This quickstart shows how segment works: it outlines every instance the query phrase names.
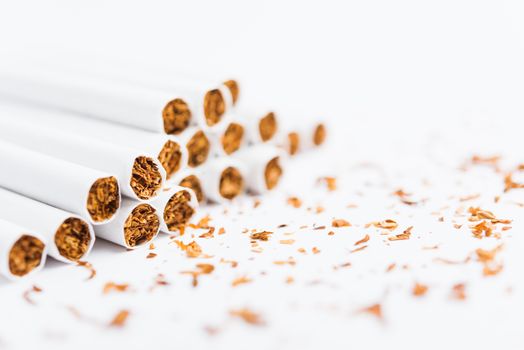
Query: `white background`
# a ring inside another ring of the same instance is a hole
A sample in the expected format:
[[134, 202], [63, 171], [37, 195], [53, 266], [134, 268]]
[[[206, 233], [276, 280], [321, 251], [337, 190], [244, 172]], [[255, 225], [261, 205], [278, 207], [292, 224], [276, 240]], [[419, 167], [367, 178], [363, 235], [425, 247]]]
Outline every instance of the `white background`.
[[[331, 126], [330, 143], [322, 153], [308, 154], [291, 163], [282, 191], [262, 200], [263, 206], [251, 211], [252, 198], [240, 203], [243, 214], [231, 207], [225, 216], [222, 208], [211, 208], [214, 225], [226, 227], [227, 234], [213, 240], [198, 239], [217, 271], [201, 278], [200, 286], [192, 289], [189, 277], [178, 273], [195, 266], [165, 236], [157, 245], [158, 258], [146, 260], [147, 251], [126, 252], [110, 244], [98, 242], [90, 259], [99, 273], [94, 280], [86, 282], [83, 269], [51, 262], [32, 282], [0, 285], [0, 347], [64, 347], [101, 346], [182, 348], [359, 348], [391, 347], [396, 348], [522, 348], [523, 301], [522, 210], [514, 201], [524, 202], [523, 190], [509, 192], [495, 205], [492, 197], [502, 194], [502, 174], [485, 167], [462, 172], [457, 168], [473, 155], [502, 155], [504, 171], [524, 160], [522, 134], [524, 107], [524, 4], [520, 1], [400, 1], [187, 1], [146, 2], [120, 1], [3, 1], [0, 5], [0, 64], [20, 57], [61, 59], [63, 51], [100, 58], [92, 64], [100, 64], [106, 58], [138, 61], [155, 67], [170, 66], [217, 75], [234, 75], [242, 81], [244, 103], [278, 107], [287, 122], [298, 123], [315, 115], [326, 119]], [[500, 241], [472, 239], [465, 218], [452, 217], [459, 206], [480, 205], [500, 217], [514, 219], [513, 229], [504, 234], [504, 271], [496, 277], [483, 278], [480, 263], [448, 266], [434, 263], [433, 258], [463, 259], [478, 247], [494, 248]], [[377, 229], [363, 229], [366, 223], [387, 218], [398, 220], [401, 229], [414, 225], [412, 240], [388, 243]], [[248, 237], [240, 233], [243, 228], [274, 229], [280, 223], [290, 223], [292, 230], [278, 230], [270, 242], [261, 242], [264, 253], [251, 253]], [[298, 230], [302, 224], [330, 224], [332, 217], [344, 217], [355, 225], [328, 237], [324, 231]], [[247, 307], [264, 317], [266, 326], [250, 326], [228, 316], [231, 309]], [[401, 186], [420, 199], [427, 198], [426, 204], [408, 208], [389, 194]], [[101, 290], [106, 281], [131, 283], [135, 292], [103, 296]], [[340, 189], [331, 195], [314, 183], [319, 174], [337, 176]], [[122, 330], [109, 329], [104, 325], [123, 307], [133, 312]], [[448, 299], [452, 284], [466, 282], [469, 297], [463, 303]], [[358, 313], [361, 308], [377, 302], [383, 303], [384, 322]], [[416, 280], [430, 285], [429, 294], [419, 301], [409, 293]], [[33, 297], [37, 305], [29, 305], [20, 295], [34, 283], [45, 290]], [[172, 285], [149, 292], [155, 274], [163, 272]], [[354, 254], [348, 253], [366, 232], [372, 236], [368, 249]], [[284, 202], [288, 195], [297, 195], [306, 203], [302, 209], [289, 208]], [[408, 264], [411, 268], [385, 275], [384, 268], [391, 263]], [[255, 280], [233, 289], [230, 281], [244, 274]], [[278, 266], [271, 262], [293, 256], [297, 259], [296, 267]], [[294, 232], [295, 245], [278, 244], [285, 232]], [[218, 262], [220, 257], [240, 261], [236, 270]], [[305, 207], [320, 205], [327, 208], [322, 215], [312, 215]], [[457, 197], [480, 193], [482, 197], [462, 204]], [[332, 266], [349, 261], [354, 265], [345, 271], [334, 271]], [[79, 321], [66, 307], [73, 306], [86, 316]], [[420, 247], [439, 243], [439, 250], [427, 251]], [[212, 337], [203, 329], [210, 326], [220, 330]], [[461, 230], [453, 229], [452, 219], [465, 224]], [[285, 276], [294, 276], [295, 284], [284, 284]], [[297, 252], [299, 246], [309, 249], [307, 257]], [[434, 211], [440, 211], [446, 220], [440, 223]], [[317, 256], [310, 253], [314, 245], [322, 251]], [[357, 209], [345, 208], [350, 202], [358, 205]]]

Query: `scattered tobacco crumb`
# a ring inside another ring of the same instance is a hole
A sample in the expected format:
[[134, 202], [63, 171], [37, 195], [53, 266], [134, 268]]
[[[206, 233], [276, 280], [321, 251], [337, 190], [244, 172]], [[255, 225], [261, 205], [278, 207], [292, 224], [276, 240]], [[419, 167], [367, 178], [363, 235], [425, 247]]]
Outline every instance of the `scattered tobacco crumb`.
[[123, 327], [125, 324], [130, 314], [131, 313], [127, 310], [121, 310], [115, 315], [109, 324], [109, 326], [114, 327]]
[[198, 285], [198, 277], [201, 275], [208, 274], [212, 273], [215, 269], [213, 265], [209, 264], [197, 264], [196, 267], [197, 269], [193, 271], [182, 271], [181, 274], [188, 274], [192, 276], [193, 278], [192, 283], [193, 287], [199, 286]]
[[86, 261], [79, 261], [77, 262], [77, 266], [79, 266], [84, 267], [90, 271], [90, 274], [86, 280], [88, 280], [93, 279], [96, 275], [96, 271], [92, 265], [92, 264]]
[[112, 282], [108, 282], [104, 285], [103, 290], [103, 294], [107, 294], [113, 291], [118, 292], [125, 292], [129, 290], [129, 284], [125, 283], [123, 284], [119, 284]]
[[194, 241], [193, 241], [186, 245], [182, 242], [177, 240], [175, 240], [175, 242], [182, 251], [186, 252], [187, 257], [191, 258], [195, 258], [200, 256], [202, 254], [202, 250], [200, 246]]
[[367, 233], [365, 236], [354, 244], [356, 246], [360, 244], [365, 243], [369, 241], [370, 237]]
[[233, 280], [232, 285], [234, 287], [235, 287], [241, 284], [244, 284], [252, 282], [252, 280], [245, 276], [241, 276]]
[[241, 319], [245, 322], [252, 325], [256, 325], [259, 326], [264, 325], [264, 321], [260, 315], [246, 308], [235, 310], [230, 311], [230, 315], [234, 317], [237, 317]]
[[455, 284], [452, 288], [451, 293], [451, 297], [454, 299], [460, 300], [464, 300], [466, 299], [465, 284], [461, 283], [457, 284]]
[[428, 289], [428, 286], [419, 283], [415, 283], [414, 288], [413, 286], [412, 293], [413, 295], [418, 297], [423, 296], [427, 293]]
[[151, 259], [156, 257], [157, 255], [156, 253], [150, 252], [146, 257], [147, 259]]
[[287, 199], [287, 204], [293, 206], [295, 208], [300, 208], [302, 206], [302, 202], [299, 198], [295, 197], [291, 197]]
[[413, 228], [413, 226], [411, 226], [404, 230], [402, 234], [398, 234], [392, 237], [388, 237], [389, 242], [390, 241], [407, 240], [409, 239], [411, 235], [411, 231]]
[[285, 240], [280, 240], [279, 243], [282, 244], [290, 245], [294, 243], [296, 241], [293, 239], [289, 239]]
[[343, 219], [334, 219], [332, 222], [332, 227], [348, 227], [352, 225], [347, 221]]
[[271, 234], [273, 234], [273, 232], [267, 231], [263, 231], [259, 232], [256, 232], [250, 235], [250, 238], [253, 240], [268, 241]]
[[31, 294], [35, 293], [39, 293], [43, 290], [39, 287], [35, 285], [33, 285], [30, 289], [27, 290], [23, 293], [23, 297], [28, 303], [32, 305], [36, 305], [36, 304], [31, 298]]
[[370, 223], [365, 226], [366, 228], [372, 226], [379, 228], [390, 230], [395, 230], [398, 226], [397, 222], [391, 219], [387, 219], [382, 221], [372, 222]]
[[329, 191], [335, 191], [337, 188], [337, 180], [335, 177], [325, 176], [327, 177], [322, 177], [318, 179], [318, 182], [324, 182]]
[[369, 245], [364, 245], [362, 246], [361, 246], [350, 251], [350, 253], [355, 253], [363, 250], [367, 248], [368, 246]]
[[381, 304], [378, 303], [361, 309], [360, 312], [363, 313], [367, 313], [372, 315], [381, 320], [383, 319], [382, 307]]

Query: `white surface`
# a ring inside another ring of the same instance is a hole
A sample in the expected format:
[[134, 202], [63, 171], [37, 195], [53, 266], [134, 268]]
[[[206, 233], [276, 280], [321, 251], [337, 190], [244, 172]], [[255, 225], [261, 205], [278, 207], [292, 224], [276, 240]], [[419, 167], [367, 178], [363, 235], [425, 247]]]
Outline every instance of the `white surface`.
[[[150, 347], [234, 349], [367, 348], [439, 349], [443, 348], [518, 349], [524, 346], [522, 330], [523, 301], [522, 208], [512, 201], [524, 202], [523, 190], [510, 191], [495, 205], [493, 197], [503, 192], [503, 176], [486, 167], [474, 167], [466, 172], [457, 170], [471, 155], [503, 155], [503, 169], [508, 169], [523, 161], [522, 120], [524, 113], [524, 37], [523, 6], [521, 1], [432, 1], [313, 2], [298, 1], [147, 3], [93, 1], [80, 7], [68, 1], [2, 3], [0, 10], [0, 29], [4, 57], [15, 52], [49, 56], [67, 48], [110, 56], [130, 57], [154, 65], [177, 64], [241, 77], [243, 99], [275, 107], [283, 117], [297, 111], [320, 112], [332, 123], [332, 145], [324, 153], [307, 155], [295, 163], [281, 192], [264, 198], [260, 207], [252, 211], [252, 199], [239, 209], [221, 206], [210, 209], [214, 226], [225, 227], [227, 233], [212, 239], [195, 238], [211, 259], [189, 259], [165, 236], [158, 237], [155, 259], [145, 259], [148, 250], [127, 251], [97, 240], [90, 259], [99, 273], [93, 280], [85, 281], [86, 269], [51, 262], [30, 282], [2, 285], [0, 340], [6, 348], [44, 346], [57, 348], [120, 347], [129, 349]], [[474, 239], [466, 225], [456, 230], [451, 221], [457, 207], [471, 205], [494, 211], [498, 217], [513, 219], [513, 229], [502, 233], [502, 241]], [[479, 262], [450, 266], [433, 262], [434, 257], [462, 260], [480, 246], [490, 248], [502, 242], [503, 273], [489, 279], [482, 276]], [[388, 243], [377, 229], [364, 229], [365, 223], [388, 218], [399, 221], [399, 230], [414, 226], [411, 240]], [[243, 228], [273, 229], [284, 222], [291, 227], [277, 230], [269, 242], [260, 242], [264, 253], [253, 253]], [[324, 231], [298, 230], [300, 224], [329, 224], [334, 216], [350, 220], [354, 227], [338, 229], [333, 237]], [[247, 307], [263, 316], [266, 326], [251, 326], [229, 316], [229, 310]], [[179, 274], [201, 262], [215, 264], [215, 272], [200, 277], [199, 287], [191, 287], [191, 276]], [[284, 200], [293, 193], [310, 206], [323, 205], [327, 210], [320, 215], [287, 206]], [[400, 187], [427, 201], [422, 206], [405, 206], [390, 194]], [[340, 189], [332, 194], [313, 186], [318, 175], [337, 175]], [[102, 295], [103, 284], [109, 281], [132, 284], [133, 292]], [[376, 302], [383, 303], [384, 323], [355, 311]], [[132, 312], [124, 329], [110, 329], [105, 326], [121, 308]], [[452, 284], [466, 282], [468, 298], [462, 302], [448, 299]], [[427, 297], [416, 299], [410, 294], [415, 280], [430, 285]], [[29, 305], [21, 296], [34, 283], [44, 290], [31, 296], [37, 305]], [[368, 248], [355, 254], [348, 253], [367, 232], [371, 237]], [[163, 273], [171, 284], [148, 292], [157, 273]], [[231, 281], [245, 274], [254, 282], [232, 288]], [[410, 265], [410, 269], [383, 272], [391, 262]], [[272, 264], [293, 255], [298, 263], [293, 267]], [[77, 319], [66, 307], [73, 306], [93, 322]], [[463, 203], [456, 198], [477, 193], [482, 197]], [[239, 261], [237, 269], [219, 262], [221, 258]], [[352, 267], [335, 271], [332, 266], [349, 261]], [[205, 326], [218, 327], [217, 335], [208, 336]], [[292, 246], [277, 243], [289, 237], [297, 240]], [[438, 244], [438, 250], [421, 250], [423, 246]], [[286, 276], [294, 276], [295, 284], [285, 284]], [[444, 222], [430, 213], [441, 210]], [[307, 256], [296, 251], [299, 247], [307, 248]], [[311, 255], [313, 245], [322, 251]], [[354, 209], [345, 207], [352, 202], [359, 206]], [[189, 230], [183, 241], [191, 241]]]

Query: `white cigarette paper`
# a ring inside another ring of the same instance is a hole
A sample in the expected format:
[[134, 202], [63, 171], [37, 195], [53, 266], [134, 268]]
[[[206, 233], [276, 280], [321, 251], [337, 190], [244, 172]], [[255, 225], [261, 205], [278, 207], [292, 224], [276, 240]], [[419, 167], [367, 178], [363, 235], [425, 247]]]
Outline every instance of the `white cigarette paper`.
[[6, 115], [0, 113], [0, 139], [55, 157], [95, 169], [115, 174], [120, 181], [122, 194], [138, 200], [148, 200], [155, 197], [161, 189], [166, 175], [164, 169], [155, 157], [145, 152], [112, 144], [92, 138], [85, 137], [38, 125], [33, 125], [23, 120], [15, 120], [16, 114]]
[[198, 202], [195, 194], [192, 189], [180, 186], [170, 186], [165, 189], [162, 192], [151, 204], [156, 209], [160, 219], [160, 232], [169, 233], [178, 231], [191, 221], [198, 209]]
[[221, 203], [225, 203], [234, 199], [243, 193], [245, 188], [244, 184], [246, 179], [244, 175], [245, 171], [244, 165], [239, 161], [230, 157], [224, 157], [222, 158], [215, 158], [206, 163], [200, 173], [201, 182], [206, 198], [214, 202]]
[[39, 271], [45, 263], [47, 252], [46, 240], [39, 234], [10, 222], [0, 219], [0, 274], [5, 277], [11, 280], [17, 280], [35, 273]]
[[118, 210], [120, 206], [120, 193], [118, 181], [113, 175], [52, 157], [20, 147], [4, 141], [0, 141], [0, 163], [2, 167], [0, 174], [0, 186], [23, 195], [76, 214], [88, 218], [92, 224], [102, 224], [110, 221]]
[[86, 117], [103, 119], [159, 133], [176, 134], [181, 132], [189, 125], [191, 118], [191, 112], [183, 96], [176, 96], [161, 90], [156, 90], [93, 75], [27, 67], [11, 69], [0, 72], [0, 94], [7, 97], [42, 105], [50, 106], [83, 114]]
[[219, 132], [209, 132], [208, 135], [211, 144], [212, 156], [217, 157], [227, 156], [233, 154], [246, 145], [246, 127], [234, 117], [231, 122], [229, 122], [225, 128]]
[[195, 194], [197, 201], [200, 203], [204, 202], [206, 197], [203, 189], [202, 182], [200, 178], [200, 168], [186, 168], [180, 172], [167, 183], [166, 187], [173, 186], [180, 186], [191, 189]]
[[114, 220], [107, 224], [95, 226], [95, 232], [96, 236], [112, 242], [130, 249], [134, 249], [144, 245], [150, 242], [157, 236], [160, 226], [160, 216], [156, 209], [149, 203], [143, 203], [125, 198], [122, 201], [121, 209], [116, 216]]
[[282, 153], [277, 147], [269, 145], [261, 144], [242, 150], [233, 156], [244, 164], [246, 171], [246, 186], [248, 190], [256, 194], [262, 194], [274, 189], [277, 187], [283, 174], [283, 162]]
[[92, 138], [123, 147], [136, 149], [156, 156], [156, 159], [160, 162], [166, 173], [166, 177], [169, 178], [185, 167], [188, 161], [187, 150], [177, 136], [155, 133], [110, 122], [82, 117], [77, 114], [51, 110], [30, 108], [14, 105], [0, 105], [0, 115], [7, 116], [16, 116], [17, 119], [35, 126], [39, 125], [45, 128], [66, 132], [88, 138]]
[[57, 260], [68, 263], [75, 262], [85, 258], [90, 252], [95, 240], [94, 232], [91, 225], [79, 216], [4, 189], [0, 187], [0, 218], [5, 220], [27, 228], [34, 232], [38, 232], [45, 238], [48, 243], [48, 254]]

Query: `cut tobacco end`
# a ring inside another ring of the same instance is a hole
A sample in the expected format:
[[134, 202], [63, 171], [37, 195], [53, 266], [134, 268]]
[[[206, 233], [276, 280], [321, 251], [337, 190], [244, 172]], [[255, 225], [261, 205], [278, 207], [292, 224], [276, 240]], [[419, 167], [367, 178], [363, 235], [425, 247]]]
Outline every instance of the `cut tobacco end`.
[[225, 198], [230, 200], [242, 193], [244, 186], [244, 181], [242, 176], [240, 172], [237, 168], [231, 167], [227, 167], [221, 174], [220, 178], [219, 189], [220, 195]]
[[57, 230], [54, 237], [54, 242], [60, 254], [65, 258], [72, 261], [78, 261], [84, 256], [89, 249], [91, 241], [91, 235], [89, 225], [82, 219], [72, 217], [65, 220]]
[[138, 156], [133, 163], [132, 175], [130, 185], [133, 191], [137, 196], [139, 198], [143, 200], [147, 200], [157, 195], [158, 191], [161, 189], [163, 182], [162, 175], [158, 168], [158, 167], [154, 160], [145, 156]]
[[192, 216], [194, 215], [195, 211], [191, 203], [191, 194], [187, 190], [183, 190], [175, 193], [170, 199], [165, 207], [163, 215], [164, 220], [169, 230], [172, 231], [188, 223]]
[[166, 178], [168, 179], [179, 170], [181, 166], [182, 156], [182, 152], [179, 144], [173, 141], [169, 140], [164, 144], [157, 158], [162, 165], [166, 172]]
[[126, 244], [130, 247], [136, 247], [147, 243], [155, 237], [159, 229], [160, 221], [155, 209], [150, 204], [140, 204], [133, 209], [131, 213], [127, 218], [124, 224], [124, 236]]
[[298, 133], [296, 132], [292, 132], [288, 133], [288, 151], [290, 155], [294, 155], [299, 151], [300, 143], [300, 137]]
[[221, 138], [221, 142], [224, 152], [228, 155], [232, 154], [239, 149], [242, 143], [244, 136], [244, 127], [237, 123], [230, 123], [223, 134]]
[[198, 201], [198, 202], [202, 202], [204, 200], [204, 196], [202, 188], [200, 181], [197, 176], [193, 175], [189, 175], [181, 180], [179, 183], [180, 186], [192, 189], [194, 192]]
[[276, 158], [271, 159], [266, 166], [264, 174], [266, 186], [268, 190], [270, 190], [277, 186], [278, 183], [283, 172], [281, 167], [279, 163], [279, 157], [274, 157]]
[[326, 129], [324, 125], [325, 124], [318, 124], [315, 128], [313, 136], [313, 141], [314, 145], [319, 146], [323, 144], [325, 140], [326, 136]]
[[112, 177], [107, 177], [96, 180], [89, 190], [87, 202], [87, 210], [89, 214], [94, 222], [103, 222], [111, 219], [120, 207], [120, 192], [118, 182], [116, 178], [111, 176]]
[[238, 100], [239, 94], [239, 86], [237, 81], [232, 79], [224, 82], [223, 84], [227, 87], [231, 94], [233, 105], [235, 105]]
[[181, 99], [174, 99], [167, 104], [162, 112], [163, 118], [164, 129], [165, 133], [170, 134], [178, 134], [182, 132], [189, 126], [191, 117], [191, 112], [187, 104]]
[[188, 165], [191, 167], [196, 167], [204, 163], [207, 159], [209, 154], [210, 148], [210, 142], [202, 130], [200, 130], [195, 133], [187, 143], [186, 146], [188, 153]]
[[277, 121], [274, 113], [272, 112], [267, 113], [264, 117], [260, 119], [258, 127], [260, 135], [262, 141], [265, 142], [273, 138], [277, 130]]
[[214, 89], [206, 92], [204, 99], [204, 113], [206, 124], [209, 126], [213, 126], [220, 122], [225, 112], [226, 107], [224, 98], [219, 89]]
[[30, 235], [22, 235], [13, 245], [10, 250], [8, 259], [9, 261], [9, 269], [11, 273], [16, 276], [24, 276], [40, 265], [41, 263], [45, 247], [45, 244], [39, 239]]

